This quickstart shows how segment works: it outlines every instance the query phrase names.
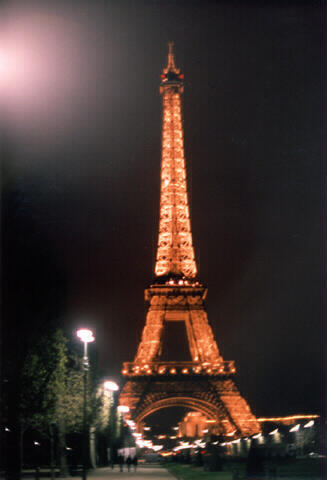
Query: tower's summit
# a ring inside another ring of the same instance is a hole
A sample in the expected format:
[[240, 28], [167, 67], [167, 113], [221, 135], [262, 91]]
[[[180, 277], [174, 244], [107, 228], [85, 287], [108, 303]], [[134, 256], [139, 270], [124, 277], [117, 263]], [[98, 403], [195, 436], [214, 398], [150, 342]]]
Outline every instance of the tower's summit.
[[155, 271], [156, 277], [169, 276], [195, 278], [197, 271], [193, 248], [188, 201], [184, 149], [181, 103], [181, 94], [183, 90], [183, 76], [176, 67], [173, 49], [173, 43], [169, 43], [168, 63], [161, 76], [160, 92], [163, 98], [162, 150], [161, 161], [161, 183], [159, 234]]
[[161, 86], [163, 86], [167, 84], [173, 84], [171, 83], [182, 85], [184, 77], [184, 75], [180, 73], [180, 69], [176, 68], [174, 55], [173, 48], [173, 42], [169, 42], [168, 47], [169, 45], [168, 60], [167, 67], [163, 69], [161, 76], [162, 81]]

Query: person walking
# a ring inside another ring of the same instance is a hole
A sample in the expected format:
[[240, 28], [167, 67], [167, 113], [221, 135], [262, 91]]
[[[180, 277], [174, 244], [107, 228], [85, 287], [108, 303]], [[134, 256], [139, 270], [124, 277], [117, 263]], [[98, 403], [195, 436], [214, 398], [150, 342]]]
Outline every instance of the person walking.
[[130, 456], [128, 456], [126, 460], [126, 463], [128, 472], [130, 472], [130, 468], [132, 463], [132, 460]]
[[120, 471], [121, 472], [123, 472], [124, 457], [122, 455], [118, 455], [117, 461], [119, 465]]

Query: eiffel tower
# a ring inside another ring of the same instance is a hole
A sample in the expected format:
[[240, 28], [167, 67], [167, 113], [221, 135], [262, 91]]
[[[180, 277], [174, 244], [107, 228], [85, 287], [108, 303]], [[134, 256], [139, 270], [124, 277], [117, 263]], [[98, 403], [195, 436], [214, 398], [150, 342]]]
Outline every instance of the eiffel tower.
[[[120, 395], [120, 404], [130, 407], [129, 417], [133, 419], [141, 430], [144, 419], [149, 415], [160, 409], [175, 406], [179, 406], [203, 413], [212, 422], [214, 434], [230, 437], [252, 435], [261, 431], [260, 426], [245, 400], [241, 395], [233, 379], [236, 372], [234, 362], [223, 360], [209, 324], [204, 302], [208, 290], [196, 279], [197, 271], [192, 240], [188, 200], [184, 152], [181, 98], [183, 91], [183, 74], [176, 68], [172, 43], [169, 43], [168, 66], [162, 70], [160, 89], [163, 105], [160, 214], [159, 234], [155, 270], [155, 279], [152, 285], [145, 290], [145, 299], [149, 306], [141, 340], [134, 361], [124, 363], [122, 373], [127, 380]], [[192, 361], [161, 361], [163, 331], [168, 322], [185, 322], [188, 344]]]

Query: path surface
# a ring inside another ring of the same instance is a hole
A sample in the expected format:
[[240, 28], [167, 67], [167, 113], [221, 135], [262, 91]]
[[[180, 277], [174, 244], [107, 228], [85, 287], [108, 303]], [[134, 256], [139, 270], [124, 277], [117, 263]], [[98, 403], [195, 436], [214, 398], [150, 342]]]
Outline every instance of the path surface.
[[171, 480], [175, 479], [165, 468], [158, 465], [153, 466], [147, 465], [137, 466], [137, 470], [135, 473], [132, 469], [128, 473], [125, 465], [123, 473], [119, 471], [116, 465], [113, 471], [112, 469], [107, 467], [105, 468], [100, 468], [90, 472], [89, 473], [87, 478], [90, 480], [124, 480], [128, 479], [133, 480], [133, 479], [156, 480]]

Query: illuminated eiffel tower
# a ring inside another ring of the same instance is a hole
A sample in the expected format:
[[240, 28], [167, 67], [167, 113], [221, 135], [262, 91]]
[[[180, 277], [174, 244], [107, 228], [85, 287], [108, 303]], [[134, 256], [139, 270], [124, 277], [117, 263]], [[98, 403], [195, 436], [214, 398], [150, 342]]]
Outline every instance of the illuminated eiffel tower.
[[[220, 353], [207, 318], [204, 302], [208, 290], [196, 280], [197, 271], [193, 247], [189, 213], [184, 152], [181, 101], [184, 77], [176, 67], [173, 52], [173, 45], [169, 43], [168, 64], [161, 76], [160, 92], [163, 99], [160, 216], [158, 246], [155, 269], [155, 281], [145, 292], [145, 299], [149, 305], [146, 322], [134, 362], [124, 363], [122, 373], [127, 379], [120, 396], [120, 404], [130, 407], [129, 416], [141, 427], [143, 420], [149, 415], [160, 409], [175, 406], [180, 406], [201, 412], [213, 423], [212, 431], [222, 436], [247, 436], [260, 432], [260, 426], [245, 400], [240, 394], [234, 382], [235, 367], [233, 361], [224, 361]], [[192, 361], [187, 362], [161, 361], [163, 331], [168, 322], [185, 322], [189, 348]]]

